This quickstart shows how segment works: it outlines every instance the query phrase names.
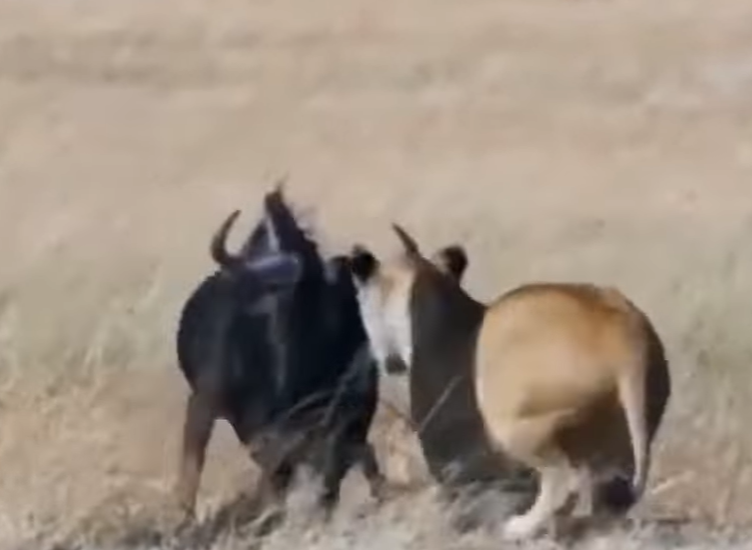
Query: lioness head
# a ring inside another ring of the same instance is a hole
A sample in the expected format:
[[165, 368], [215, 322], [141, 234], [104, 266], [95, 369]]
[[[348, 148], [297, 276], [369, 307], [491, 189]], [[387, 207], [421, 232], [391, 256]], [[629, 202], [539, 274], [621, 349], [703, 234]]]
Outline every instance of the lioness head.
[[356, 288], [361, 315], [370, 343], [371, 349], [383, 372], [393, 375], [407, 374], [412, 362], [412, 330], [411, 299], [416, 278], [419, 273], [448, 279], [459, 285], [468, 265], [467, 254], [461, 245], [453, 244], [439, 248], [429, 259], [422, 255], [416, 242], [399, 226], [394, 223], [393, 228], [402, 242], [403, 249], [399, 255], [388, 261], [381, 261], [372, 252], [362, 245], [355, 245], [350, 256], [350, 266]]

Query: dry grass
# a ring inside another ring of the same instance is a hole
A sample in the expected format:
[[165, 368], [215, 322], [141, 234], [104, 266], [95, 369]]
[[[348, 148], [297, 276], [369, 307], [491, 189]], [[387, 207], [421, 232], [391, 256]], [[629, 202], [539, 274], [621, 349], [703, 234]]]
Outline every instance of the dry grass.
[[[272, 177], [289, 172], [291, 197], [311, 213], [332, 250], [362, 239], [385, 251], [394, 245], [387, 223], [397, 218], [431, 247], [461, 238], [472, 256], [466, 285], [480, 298], [530, 279], [582, 279], [619, 285], [652, 315], [670, 350], [676, 390], [660, 439], [650, 495], [637, 512], [642, 517], [670, 516], [741, 529], [752, 520], [752, 439], [743, 424], [751, 417], [752, 235], [752, 64], [751, 3], [733, 0], [718, 5], [698, 0], [579, 0], [366, 1], [132, 0], [125, 2], [0, 0], [0, 383], [0, 546], [11, 548], [36, 535], [41, 542], [79, 536], [103, 543], [158, 516], [173, 474], [185, 386], [174, 365], [173, 332], [179, 305], [208, 267], [207, 238], [230, 208], [245, 207], [247, 228]], [[484, 531], [458, 536], [428, 489], [408, 494], [369, 514], [356, 478], [343, 516], [327, 531], [292, 526], [265, 543], [265, 548], [492, 548], [496, 538]], [[251, 470], [224, 424], [215, 435], [200, 499], [206, 516], [248, 483]], [[377, 437], [391, 477], [412, 483], [426, 480], [412, 441], [384, 422]], [[695, 533], [685, 542], [620, 532], [587, 542], [591, 549], [713, 545]], [[227, 550], [250, 542], [232, 536], [215, 547]]]

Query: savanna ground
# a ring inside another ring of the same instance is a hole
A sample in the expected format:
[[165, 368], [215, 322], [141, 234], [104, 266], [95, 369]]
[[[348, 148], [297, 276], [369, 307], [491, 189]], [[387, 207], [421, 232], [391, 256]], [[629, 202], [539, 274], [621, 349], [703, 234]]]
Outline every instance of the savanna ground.
[[[752, 515], [752, 370], [752, 2], [687, 0], [473, 0], [469, 1], [135, 0], [1, 0], [0, 13], [0, 546], [36, 548], [73, 540], [109, 549], [161, 520], [174, 472], [186, 387], [175, 366], [174, 331], [180, 304], [210, 265], [207, 246], [210, 234], [229, 211], [239, 206], [246, 212], [232, 242], [257, 218], [261, 196], [278, 176], [289, 174], [288, 195], [312, 220], [329, 250], [340, 250], [359, 239], [385, 252], [396, 248], [388, 223], [398, 219], [429, 248], [454, 240], [464, 242], [472, 258], [465, 285], [481, 299], [528, 279], [587, 280], [618, 285], [651, 315], [666, 340], [676, 389], [660, 435], [649, 494], [634, 514], [642, 519], [677, 518], [691, 523], [680, 536], [661, 538], [653, 528], [602, 535], [583, 543], [593, 548], [742, 547]], [[291, 524], [264, 543], [266, 548], [498, 549], [493, 526], [459, 535], [434, 499], [415, 445], [396, 420], [385, 414], [373, 435], [391, 480], [419, 486], [372, 511], [359, 473], [347, 479], [342, 509], [329, 528]], [[198, 506], [205, 518], [249, 483], [254, 472], [225, 424], [217, 425]], [[251, 541], [232, 535], [214, 543], [217, 549], [245, 548]], [[736, 544], [723, 529], [743, 535]]]

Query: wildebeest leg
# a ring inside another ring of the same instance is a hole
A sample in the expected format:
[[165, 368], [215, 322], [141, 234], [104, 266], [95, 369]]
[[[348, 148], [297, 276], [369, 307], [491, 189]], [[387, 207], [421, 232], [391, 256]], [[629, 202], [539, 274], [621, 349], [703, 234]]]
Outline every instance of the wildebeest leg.
[[216, 416], [216, 410], [211, 401], [198, 393], [192, 393], [188, 399], [184, 424], [180, 470], [175, 491], [177, 502], [185, 516], [185, 519], [191, 519], [194, 514], [195, 503], [201, 475], [205, 460], [205, 453], [212, 431]]
[[266, 508], [270, 505], [277, 506], [281, 504], [285, 496], [293, 477], [294, 471], [293, 465], [288, 461], [282, 461], [271, 468], [267, 467], [263, 468], [259, 485], [260, 498], [262, 506]]
[[283, 461], [270, 476], [270, 488], [277, 497], [283, 497], [287, 490], [293, 477], [294, 469], [292, 464], [288, 461]]
[[369, 485], [370, 492], [372, 497], [380, 502], [384, 497], [384, 491], [386, 483], [386, 479], [380, 469], [376, 456], [375, 451], [371, 443], [366, 441], [357, 448], [358, 460], [361, 466], [364, 475]]
[[258, 486], [255, 504], [258, 512], [256, 519], [257, 525], [257, 535], [262, 536], [268, 533], [282, 522], [284, 518], [284, 498], [291, 482], [294, 472], [294, 466], [288, 461], [283, 461], [272, 468], [268, 466], [262, 467], [262, 471]]
[[326, 446], [325, 459], [323, 472], [324, 476], [323, 485], [323, 491], [319, 501], [323, 509], [326, 521], [330, 518], [334, 508], [339, 500], [341, 484], [346, 473], [353, 463], [356, 456], [352, 449], [342, 438], [342, 434], [337, 434], [330, 438]]

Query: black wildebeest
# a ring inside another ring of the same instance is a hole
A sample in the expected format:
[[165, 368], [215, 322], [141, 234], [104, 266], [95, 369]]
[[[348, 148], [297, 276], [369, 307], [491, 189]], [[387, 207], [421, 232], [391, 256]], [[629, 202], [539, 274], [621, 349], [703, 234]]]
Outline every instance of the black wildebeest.
[[539, 485], [534, 503], [523, 513], [508, 519], [503, 530], [506, 538], [519, 539], [535, 535], [568, 506], [572, 495], [581, 497], [592, 512], [625, 512], [640, 499], [648, 479], [652, 445], [671, 394], [671, 381], [664, 346], [649, 318], [618, 289], [582, 283], [542, 283], [521, 285], [484, 304], [473, 299], [456, 281], [422, 254], [416, 241], [397, 225], [393, 227], [402, 244], [402, 253], [393, 261], [381, 261], [361, 246], [350, 257], [363, 319], [374, 354], [381, 364], [400, 361], [411, 375], [425, 369], [463, 369], [471, 376], [485, 432], [495, 447], [538, 472]]
[[[378, 400], [378, 372], [370, 351], [360, 315], [346, 255], [324, 259], [310, 233], [302, 229], [284, 198], [281, 184], [264, 198], [264, 216], [237, 255], [227, 252], [225, 240], [239, 212], [233, 212], [212, 237], [211, 254], [219, 268], [201, 283], [183, 306], [177, 337], [177, 353], [180, 367], [190, 387], [184, 426], [181, 465], [175, 490], [178, 503], [189, 518], [193, 512], [206, 449], [216, 419], [226, 419], [261, 470], [265, 488], [280, 497], [285, 491], [298, 464], [309, 459], [325, 480], [320, 502], [328, 512], [338, 500], [341, 481], [351, 466], [359, 462], [375, 497], [384, 480], [367, 437]], [[293, 285], [275, 273], [259, 272], [259, 266], [271, 263], [300, 267]]]

